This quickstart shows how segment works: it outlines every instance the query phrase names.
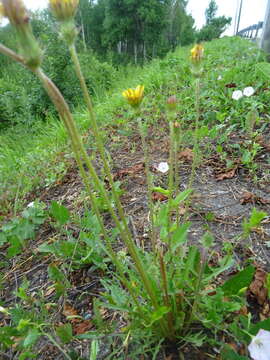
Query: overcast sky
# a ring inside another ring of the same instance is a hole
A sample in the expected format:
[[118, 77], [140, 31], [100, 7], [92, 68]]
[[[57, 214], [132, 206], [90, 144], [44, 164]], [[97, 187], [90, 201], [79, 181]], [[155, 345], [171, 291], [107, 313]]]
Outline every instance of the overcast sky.
[[[240, 30], [248, 26], [264, 20], [264, 16], [267, 4], [267, 0], [243, 0], [242, 15], [240, 25]], [[196, 27], [199, 28], [203, 25], [205, 21], [205, 17], [204, 12], [208, 5], [209, 0], [189, 0], [187, 8], [188, 12], [191, 13], [195, 20]], [[230, 28], [225, 34], [233, 35], [234, 24], [236, 9], [240, 0], [216, 0], [218, 7], [218, 15], [222, 15], [231, 16], [233, 19], [232, 24]], [[48, 0], [25, 0], [25, 4], [26, 4], [28, 8], [35, 9], [46, 7], [48, 3]]]

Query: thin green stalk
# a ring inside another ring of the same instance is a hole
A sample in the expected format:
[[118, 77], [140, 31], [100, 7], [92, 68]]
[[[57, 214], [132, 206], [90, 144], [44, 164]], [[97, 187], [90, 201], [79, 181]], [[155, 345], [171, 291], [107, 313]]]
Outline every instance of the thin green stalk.
[[47, 337], [54, 346], [57, 347], [60, 352], [62, 352], [62, 353], [66, 359], [71, 360], [73, 359], [68, 355], [68, 354], [57, 342], [51, 335], [45, 332], [41, 329], [42, 334]]
[[168, 328], [170, 336], [170, 337], [172, 340], [175, 336], [173, 324], [173, 319], [172, 308], [169, 297], [168, 290], [167, 279], [166, 270], [162, 253], [161, 252], [159, 257], [160, 263], [160, 268], [162, 280], [162, 284], [164, 296], [164, 302], [166, 306], [166, 307], [170, 308], [170, 312], [169, 310], [167, 317], [168, 323]]
[[170, 116], [169, 119], [170, 139], [169, 160], [169, 175], [168, 188], [169, 192], [168, 205], [168, 226], [167, 230], [170, 234], [170, 230], [172, 221], [172, 203], [174, 192], [174, 156], [174, 151], [175, 147], [174, 140], [174, 127], [173, 120]]
[[[175, 177], [175, 188], [176, 192], [179, 192], [180, 190], [180, 181], [178, 159], [178, 153], [180, 142], [180, 135], [181, 129], [179, 124], [177, 122], [174, 127], [175, 134], [174, 132], [175, 140], [174, 159]], [[176, 215], [176, 221], [178, 227], [180, 223], [180, 214], [179, 210], [177, 210]]]
[[197, 277], [197, 281], [195, 286], [194, 295], [194, 299], [190, 313], [189, 317], [185, 325], [185, 327], [184, 331], [187, 332], [192, 322], [195, 313], [196, 313], [198, 302], [199, 304], [200, 298], [200, 292], [201, 284], [205, 267], [206, 263], [207, 252], [205, 252], [201, 257], [199, 267], [200, 265], [199, 272]]
[[192, 188], [194, 182], [195, 172], [198, 160], [199, 144], [198, 129], [199, 129], [200, 109], [200, 78], [198, 77], [196, 78], [195, 89], [195, 108], [196, 112], [195, 133], [194, 138], [193, 155], [193, 159], [191, 172], [191, 176], [190, 176], [188, 188]]
[[142, 120], [139, 116], [137, 120], [138, 122], [138, 126], [141, 138], [143, 151], [144, 152], [145, 170], [147, 185], [147, 189], [148, 203], [150, 214], [150, 232], [152, 249], [155, 253], [156, 247], [156, 236], [154, 222], [154, 205], [152, 199], [152, 179], [150, 169], [150, 163], [149, 159], [148, 148], [146, 140], [145, 133], [142, 122]]
[[115, 189], [114, 182], [110, 167], [107, 158], [103, 142], [101, 137], [93, 107], [92, 101], [86, 84], [84, 76], [82, 72], [79, 60], [74, 42], [69, 48], [72, 60], [74, 64], [76, 74], [79, 80], [80, 84], [87, 107], [91, 123], [92, 129], [95, 139], [104, 167], [105, 173], [108, 179], [117, 208], [120, 218], [129, 237], [132, 237], [127, 223], [125, 214], [117, 192]]

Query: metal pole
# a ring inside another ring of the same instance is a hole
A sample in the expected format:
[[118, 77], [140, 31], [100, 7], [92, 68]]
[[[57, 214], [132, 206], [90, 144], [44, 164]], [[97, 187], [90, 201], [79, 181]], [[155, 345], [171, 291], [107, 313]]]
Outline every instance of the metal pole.
[[260, 47], [266, 51], [268, 53], [270, 53], [270, 0], [268, 0], [268, 3], [265, 16], [263, 28], [262, 39], [261, 37]]
[[235, 10], [234, 25], [234, 35], [236, 35], [237, 20], [238, 16], [239, 2], [239, 0], [237, 0], [236, 10]]
[[239, 11], [238, 16], [237, 26], [236, 30], [236, 34], [238, 33], [239, 29], [240, 22], [242, 10], [243, 0], [241, 0], [240, 3]]

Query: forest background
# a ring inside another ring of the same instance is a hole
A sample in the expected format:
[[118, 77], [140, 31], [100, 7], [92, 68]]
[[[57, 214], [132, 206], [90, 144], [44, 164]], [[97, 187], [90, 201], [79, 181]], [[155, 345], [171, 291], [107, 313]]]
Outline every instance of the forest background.
[[[216, 17], [217, 7], [215, 0], [211, 0], [205, 12], [206, 24], [201, 30], [197, 31], [194, 26], [194, 19], [186, 12], [187, 0], [80, 0], [76, 21], [79, 31], [79, 54], [89, 91], [96, 97], [100, 96], [114, 84], [119, 77], [119, 68], [123, 69], [130, 64], [142, 65], [156, 57], [162, 57], [179, 46], [191, 44], [197, 41], [206, 41], [219, 37], [230, 23], [231, 19], [224, 16]], [[44, 120], [55, 111], [44, 91], [34, 76], [24, 70], [4, 56], [0, 56], [0, 132], [18, 124], [28, 126], [34, 123], [38, 118]], [[68, 102], [74, 106], [79, 105], [81, 97], [77, 81], [66, 49], [57, 32], [55, 21], [48, 10], [44, 10], [31, 15], [34, 34], [39, 40], [45, 54], [43, 66], [46, 72], [60, 88]], [[15, 35], [9, 25], [0, 28], [0, 38], [5, 45], [11, 48], [17, 48]]]

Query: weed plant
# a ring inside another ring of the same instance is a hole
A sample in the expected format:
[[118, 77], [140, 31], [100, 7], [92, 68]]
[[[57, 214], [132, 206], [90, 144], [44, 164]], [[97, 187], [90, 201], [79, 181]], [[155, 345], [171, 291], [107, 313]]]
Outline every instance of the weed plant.
[[[113, 178], [107, 153], [76, 51], [75, 42], [77, 34], [74, 19], [78, 4], [78, 0], [50, 0], [50, 6], [59, 23], [59, 30], [69, 49], [88, 110], [90, 128], [95, 142], [92, 146], [100, 156], [104, 172], [110, 186], [109, 191], [88, 155], [77, 125], [66, 101], [51, 79], [46, 76], [41, 67], [41, 52], [32, 32], [27, 13], [22, 0], [2, 0], [3, 15], [8, 17], [17, 34], [21, 49], [21, 56], [0, 43], [0, 52], [18, 62], [37, 76], [54, 104], [69, 136], [73, 154], [80, 172], [90, 206], [84, 218], [78, 220], [80, 231], [77, 239], [64, 227], [70, 219], [70, 213], [60, 204], [52, 202], [50, 214], [62, 239], [39, 246], [39, 252], [52, 254], [55, 258], [64, 261], [61, 269], [55, 264], [51, 264], [48, 269], [49, 278], [54, 282], [57, 297], [65, 298], [70, 285], [66, 273], [90, 263], [107, 274], [101, 281], [105, 290], [101, 299], [95, 301], [94, 307], [97, 330], [87, 334], [91, 340], [105, 332], [99, 311], [104, 307], [116, 312], [120, 322], [111, 325], [110, 332], [120, 332], [126, 336], [123, 345], [135, 339], [145, 344], [144, 339], [160, 348], [162, 343], [169, 342], [180, 346], [188, 343], [198, 347], [207, 342], [227, 352], [222, 340], [225, 336], [237, 342], [239, 337], [246, 345], [254, 333], [255, 328], [248, 318], [240, 315], [246, 304], [244, 294], [252, 279], [255, 271], [254, 266], [249, 266], [227, 281], [220, 284], [220, 276], [234, 264], [231, 251], [226, 251], [217, 262], [214, 258], [214, 239], [210, 233], [206, 233], [194, 244], [190, 244], [188, 237], [190, 223], [180, 219], [178, 215], [180, 205], [188, 206], [192, 201], [194, 175], [198, 162], [201, 139], [208, 137], [216, 137], [221, 127], [208, 127], [212, 117], [225, 121], [232, 99], [225, 94], [220, 95], [215, 84], [211, 90], [214, 103], [223, 104], [224, 113], [212, 111], [212, 115], [203, 113], [201, 108], [206, 100], [202, 74], [204, 68], [217, 66], [215, 53], [207, 64], [203, 63], [203, 45], [197, 45], [192, 49], [189, 69], [192, 92], [185, 93], [185, 84], [178, 85], [188, 65], [168, 77], [178, 82], [173, 91], [179, 86], [183, 87], [183, 116], [187, 116], [187, 123], [195, 121], [195, 127], [190, 134], [193, 141], [194, 156], [188, 189], [179, 193], [176, 160], [179, 144], [179, 126], [175, 123], [177, 106], [176, 101], [164, 101], [164, 108], [169, 104], [170, 152], [168, 188], [159, 190], [168, 195], [168, 201], [155, 206], [151, 202], [152, 185], [148, 159], [148, 151], [145, 139], [147, 129], [139, 118], [138, 122], [144, 148], [148, 189], [148, 204], [151, 211], [150, 222], [150, 236], [153, 246], [147, 251], [138, 246], [136, 236], [131, 230], [129, 220], [121, 203], [119, 189]], [[0, 308], [12, 325], [1, 327], [0, 336], [3, 350], [16, 343], [21, 353], [20, 359], [35, 357], [34, 346], [40, 337], [47, 337], [51, 343], [59, 349], [65, 358], [71, 359], [74, 355], [66, 350], [66, 344], [75, 340], [70, 323], [54, 327], [53, 332], [49, 330], [50, 307], [44, 304], [42, 293], [34, 299], [28, 294], [28, 282], [23, 282], [15, 293], [28, 307], [27, 311], [19, 306], [12, 309]], [[36, 225], [44, 222], [44, 214], [35, 203], [25, 215], [27, 222], [23, 223], [13, 222], [1, 232], [2, 243], [10, 242], [9, 255], [13, 256], [19, 253], [21, 246], [27, 246], [23, 241], [32, 237]], [[154, 62], [147, 76], [150, 90], [162, 89], [168, 79], [155, 71], [181, 61], [172, 54], [159, 64]], [[139, 117], [144, 94], [144, 87], [140, 86], [135, 89], [130, 88], [123, 93], [132, 108], [132, 112], [128, 112], [127, 121], [130, 115]], [[254, 226], [259, 226], [265, 215], [254, 210], [250, 220], [243, 224], [243, 236], [247, 236]], [[240, 124], [251, 136], [254, 128], [254, 122]], [[97, 342], [93, 340], [90, 358], [94, 359], [98, 352]], [[115, 243], [121, 239], [123, 250], [116, 252]], [[237, 113], [243, 113], [246, 105], [239, 103]], [[113, 222], [111, 228], [107, 228], [107, 213]], [[250, 104], [251, 108], [265, 108], [262, 104]], [[19, 234], [16, 228], [25, 229], [27, 236]], [[231, 125], [235, 126], [236, 118], [231, 113]], [[204, 123], [200, 124], [200, 118], [205, 115]], [[251, 156], [255, 157], [253, 144]], [[14, 236], [18, 238], [14, 244]]]

